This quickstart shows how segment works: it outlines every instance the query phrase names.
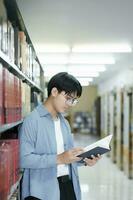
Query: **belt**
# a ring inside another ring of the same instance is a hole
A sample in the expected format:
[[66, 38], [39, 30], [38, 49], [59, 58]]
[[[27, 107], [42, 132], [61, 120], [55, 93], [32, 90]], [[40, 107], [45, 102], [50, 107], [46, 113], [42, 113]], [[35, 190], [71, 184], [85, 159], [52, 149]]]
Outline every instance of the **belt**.
[[71, 180], [69, 176], [70, 175], [63, 175], [65, 176], [61, 176], [57, 178], [60, 183], [64, 183], [70, 181]]

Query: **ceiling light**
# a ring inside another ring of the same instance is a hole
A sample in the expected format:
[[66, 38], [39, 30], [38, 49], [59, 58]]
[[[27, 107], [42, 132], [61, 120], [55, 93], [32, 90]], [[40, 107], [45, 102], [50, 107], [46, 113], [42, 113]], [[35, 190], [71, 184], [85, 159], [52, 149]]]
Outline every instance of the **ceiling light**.
[[61, 65], [68, 64], [68, 59], [67, 55], [59, 55], [49, 54], [46, 54], [42, 55], [38, 55], [39, 59], [42, 64], [48, 65], [48, 64], [52, 65], [52, 64], [56, 65], [61, 64]]
[[89, 83], [83, 82], [80, 83], [82, 87], [85, 86], [89, 86]]
[[100, 73], [100, 72], [94, 69], [95, 70], [91, 69], [83, 69], [85, 68], [81, 69], [83, 68], [77, 69], [76, 68], [74, 69], [75, 68], [71, 69], [72, 68], [68, 69], [68, 72], [72, 73], [79, 72], [77, 73], [81, 76], [84, 76], [86, 74], [96, 74]]
[[97, 72], [104, 72], [106, 69], [107, 68], [103, 65], [86, 65], [82, 64], [84, 65], [68, 65], [68, 70], [72, 71], [75, 70], [73, 71], [77, 70], [79, 71], [83, 71], [90, 72], [88, 71]]
[[130, 45], [126, 43], [112, 44], [114, 43], [110, 44], [112, 43], [108, 44], [96, 44], [80, 45], [76, 45], [72, 48], [72, 52], [81, 53], [117, 53], [128, 52], [132, 52], [132, 49]]
[[55, 71], [57, 70], [60, 71], [58, 70], [62, 71], [66, 71], [67, 69], [67, 65], [50, 65], [48, 64], [43, 66], [44, 71]]
[[114, 57], [110, 56], [101, 56], [91, 55], [93, 56], [87, 55], [85, 55], [81, 54], [83, 55], [71, 54], [73, 55], [65, 54], [59, 54], [50, 53], [46, 54], [38, 54], [38, 57], [41, 63], [44, 64], [54, 64], [54, 65], [58, 64], [65, 65], [63, 64], [76, 65], [89, 65], [93, 64], [98, 65], [110, 64], [114, 64], [115, 62]]
[[91, 72], [81, 71], [79, 72], [78, 70], [72, 71], [71, 70], [67, 72], [71, 74], [74, 76], [78, 77], [79, 75], [85, 77], [83, 76], [90, 77], [98, 77], [99, 75], [99, 73], [97, 72]]
[[89, 85], [89, 81], [81, 80], [79, 80], [79, 81], [82, 87], [83, 86], [88, 86]]
[[64, 70], [64, 71], [68, 70], [69, 71], [74, 71], [72, 70], [76, 71], [74, 70], [82, 71], [91, 72], [89, 71], [94, 72], [104, 72], [106, 69], [107, 68], [103, 65], [60, 65], [62, 64], [58, 65], [60, 64], [56, 65], [52, 64], [46, 64], [48, 65], [44, 65], [44, 69], [45, 71], [48, 70], [46, 71], [53, 70], [57, 70], [55, 69], [59, 70], [58, 69], [62, 71]]
[[94, 56], [80, 55], [71, 55], [70, 58], [69, 63], [72, 64], [94, 64], [98, 65], [103, 64], [115, 64], [115, 62], [114, 57], [110, 56], [96, 56], [92, 55]]
[[46, 71], [45, 73], [44, 71], [44, 76], [49, 77], [51, 77], [58, 73], [62, 72], [60, 71], [53, 71], [49, 72], [51, 71]]
[[97, 77], [99, 76], [99, 72], [97, 71], [89, 71], [89, 70], [87, 71], [82, 69], [78, 70], [80, 69], [77, 70], [75, 67], [75, 70], [68, 69], [67, 66], [64, 65], [54, 66], [54, 64], [52, 68], [50, 64], [50, 68], [49, 66], [45, 66], [43, 67], [44, 71], [44, 75], [47, 76], [52, 76], [60, 72], [67, 72], [78, 78], [83, 78], [87, 80], [88, 79], [90, 81], [92, 81], [92, 77]]
[[35, 44], [35, 48], [37, 53], [66, 53], [70, 52], [70, 47], [68, 45], [62, 44]]
[[84, 82], [84, 81], [87, 82], [92, 82], [93, 80], [93, 78], [87, 77], [76, 77], [77, 80]]

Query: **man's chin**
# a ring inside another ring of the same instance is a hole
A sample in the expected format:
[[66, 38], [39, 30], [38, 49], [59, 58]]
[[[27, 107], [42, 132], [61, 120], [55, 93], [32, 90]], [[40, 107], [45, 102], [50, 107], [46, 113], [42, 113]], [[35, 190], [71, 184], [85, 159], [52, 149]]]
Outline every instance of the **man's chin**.
[[63, 108], [61, 112], [63, 113], [67, 111], [69, 109], [67, 108]]

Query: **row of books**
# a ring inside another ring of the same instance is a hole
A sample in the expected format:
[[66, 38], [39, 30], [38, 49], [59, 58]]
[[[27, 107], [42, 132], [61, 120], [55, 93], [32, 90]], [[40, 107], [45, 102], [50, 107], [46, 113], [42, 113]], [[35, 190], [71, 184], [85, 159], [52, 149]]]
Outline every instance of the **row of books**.
[[5, 68], [4, 68], [2, 64], [0, 64], [0, 112], [0, 124], [10, 123], [15, 122], [21, 120], [22, 117], [21, 114], [22, 105], [21, 100], [21, 81], [15, 76], [11, 73]]
[[20, 70], [32, 80], [39, 86], [40, 86], [40, 74], [41, 72], [39, 63], [36, 60], [36, 56], [34, 51], [32, 45], [27, 43], [27, 39], [25, 34], [22, 30], [21, 32], [17, 26], [13, 26], [12, 24], [6, 17], [2, 16], [1, 17], [1, 12], [0, 14], [0, 49], [3, 53], [7, 55], [10, 61], [10, 62], [15, 63]]
[[19, 143], [18, 139], [9, 140], [0, 140], [0, 199], [2, 200], [6, 200], [8, 199], [8, 195], [10, 195], [11, 189], [14, 184], [18, 181], [19, 177]]
[[0, 125], [6, 124], [8, 123], [12, 123], [20, 120], [26, 116], [37, 106], [40, 101], [41, 103], [41, 94], [36, 93], [35, 91], [31, 91], [31, 87], [28, 84], [24, 83], [18, 78], [11, 73], [0, 63]]
[[28, 115], [31, 111], [31, 87], [25, 83], [21, 83], [22, 89], [21, 87], [22, 93], [22, 118], [23, 118]]
[[107, 135], [109, 134], [113, 134], [111, 155], [110, 153], [110, 155], [113, 162], [116, 163], [119, 168], [124, 171], [128, 178], [133, 178], [133, 88], [131, 87], [123, 87], [125, 88], [118, 89], [110, 92], [101, 97], [101, 113], [102, 125], [101, 129], [102, 137]]
[[27, 43], [26, 40], [26, 36], [24, 32], [17, 30], [14, 29], [14, 31], [17, 31], [16, 36], [17, 34], [17, 42], [15, 39], [15, 44], [16, 46], [17, 43], [17, 48], [15, 46], [15, 50], [17, 49], [17, 57], [15, 64], [18, 66], [19, 66], [20, 70], [22, 70], [25, 75], [26, 75], [32, 80], [39, 86], [40, 86], [40, 73], [41, 73], [39, 64], [38, 63], [36, 60], [36, 56], [33, 50], [32, 45]]
[[[3, 52], [8, 58], [10, 63], [16, 65], [20, 71], [21, 71], [34, 82], [38, 86], [40, 86], [40, 76], [41, 71], [40, 66], [36, 59], [36, 56], [33, 49], [31, 44], [28, 43], [28, 39], [23, 31], [20, 31], [16, 24], [20, 22], [20, 19], [15, 19], [12, 24], [8, 19], [6, 11], [4, 4], [4, 0], [0, 0], [0, 52]], [[7, 70], [4, 61], [0, 65], [0, 127], [2, 124], [15, 122], [22, 119], [24, 117], [37, 105], [36, 97], [42, 97], [34, 92], [30, 86], [22, 81]], [[19, 141], [12, 138], [18, 138], [18, 127], [14, 127], [0, 134], [0, 200], [7, 200], [11, 193], [14, 193], [13, 199], [17, 199], [15, 193], [18, 193], [19, 187], [15, 192], [11, 192], [14, 187], [14, 185], [18, 184], [19, 176]]]
[[22, 118], [23, 118], [29, 114], [38, 104], [42, 102], [42, 96], [41, 94], [34, 91], [32, 91], [31, 87], [25, 83], [22, 82], [21, 84], [22, 98]]

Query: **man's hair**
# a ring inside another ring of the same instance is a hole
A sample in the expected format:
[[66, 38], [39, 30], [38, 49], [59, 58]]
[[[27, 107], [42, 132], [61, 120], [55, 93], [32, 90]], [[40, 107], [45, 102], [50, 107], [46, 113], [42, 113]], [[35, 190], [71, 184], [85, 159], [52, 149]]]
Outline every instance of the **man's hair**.
[[63, 91], [65, 91], [66, 94], [70, 94], [74, 93], [79, 97], [81, 96], [82, 92], [82, 87], [78, 80], [73, 76], [69, 74], [66, 72], [61, 72], [57, 74], [52, 77], [49, 82], [47, 88], [48, 94], [48, 98], [51, 94], [51, 92], [52, 88], [56, 87], [59, 93]]

